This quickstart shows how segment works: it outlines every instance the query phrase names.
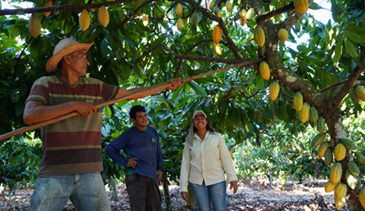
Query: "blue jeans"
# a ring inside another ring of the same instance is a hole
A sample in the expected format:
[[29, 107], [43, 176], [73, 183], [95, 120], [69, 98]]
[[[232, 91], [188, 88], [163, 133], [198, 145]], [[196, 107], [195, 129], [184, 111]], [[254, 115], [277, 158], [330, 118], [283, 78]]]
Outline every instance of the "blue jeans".
[[216, 211], [227, 211], [226, 196], [226, 182], [224, 181], [217, 183], [212, 185], [206, 186], [204, 180], [202, 185], [194, 184], [190, 183], [190, 186], [192, 190], [196, 200], [199, 210], [200, 211], [211, 211], [211, 204], [213, 205], [213, 209]]
[[29, 211], [62, 211], [69, 198], [73, 203], [78, 211], [110, 211], [111, 209], [102, 179], [100, 173], [90, 173], [86, 174], [80, 174], [56, 176], [44, 177], [38, 178], [34, 186], [34, 191], [32, 195], [30, 204]]

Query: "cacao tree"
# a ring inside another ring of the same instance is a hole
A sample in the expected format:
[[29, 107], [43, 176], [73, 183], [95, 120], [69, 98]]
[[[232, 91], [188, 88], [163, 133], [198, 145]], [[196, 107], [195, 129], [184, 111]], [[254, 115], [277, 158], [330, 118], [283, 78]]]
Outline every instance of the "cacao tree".
[[[45, 64], [51, 56], [55, 45], [61, 38], [72, 37], [81, 42], [95, 42], [87, 55], [90, 62], [89, 76], [101, 79], [105, 82], [127, 88], [157, 84], [174, 77], [184, 78], [242, 63], [250, 61], [247, 65], [188, 82], [173, 92], [166, 91], [149, 99], [155, 115], [159, 116], [154, 123], [161, 134], [166, 132], [166, 143], [176, 138], [181, 145], [184, 139], [176, 134], [186, 135], [193, 109], [202, 108], [208, 113], [215, 129], [240, 143], [249, 138], [261, 136], [264, 127], [278, 123], [295, 125], [291, 131], [294, 135], [310, 126], [319, 126], [319, 133], [327, 133], [326, 146], [319, 147], [323, 152], [331, 150], [327, 157], [338, 157], [334, 147], [350, 138], [356, 145], [357, 141], [345, 120], [350, 117], [360, 117], [364, 110], [364, 75], [365, 13], [363, 1], [358, 0], [326, 1], [331, 4], [332, 19], [324, 24], [306, 10], [323, 10], [322, 6], [315, 1], [298, 0], [294, 2], [281, 0], [261, 1], [252, 0], [170, 1], [155, 0], [95, 1], [92, 5], [90, 0], [56, 1], [50, 6], [43, 7], [47, 1], [31, 1], [34, 7], [27, 9], [22, 8], [6, 9], [0, 4], [0, 71], [1, 125], [0, 132], [5, 133], [24, 125], [21, 118], [26, 97], [33, 81], [46, 74]], [[359, 192], [363, 188], [359, 182], [350, 187], [346, 180], [346, 170], [354, 168], [351, 162], [362, 166], [361, 159], [355, 156], [354, 148], [345, 148], [345, 159], [329, 162], [329, 168], [339, 162], [343, 171], [338, 176], [347, 189], [346, 193], [336, 204], [340, 209], [345, 198], [350, 211], [363, 209], [359, 199]], [[295, 94], [301, 93], [304, 110], [292, 106]], [[102, 135], [108, 140], [113, 137], [114, 129]], [[306, 35], [310, 38], [304, 43], [299, 43], [297, 39]], [[269, 69], [265, 66], [262, 75], [260, 68], [262, 60], [266, 62]], [[24, 135], [18, 135], [9, 141], [16, 141]], [[168, 177], [175, 178], [178, 174], [176, 170]], [[318, 114], [318, 121], [312, 121], [316, 116], [313, 107]], [[282, 29], [288, 30], [288, 41], [285, 34]], [[35, 14], [39, 20], [29, 19]], [[24, 2], [12, 0], [13, 4]], [[356, 151], [363, 154], [363, 148]], [[88, 11], [89, 16], [85, 15], [84, 10]], [[117, 111], [121, 107], [113, 106]]]

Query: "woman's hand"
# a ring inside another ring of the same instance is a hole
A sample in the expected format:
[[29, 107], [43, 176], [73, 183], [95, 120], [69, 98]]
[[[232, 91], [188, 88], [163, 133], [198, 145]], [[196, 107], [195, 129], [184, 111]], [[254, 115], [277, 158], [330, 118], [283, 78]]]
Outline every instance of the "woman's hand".
[[187, 201], [189, 196], [188, 197], [188, 192], [181, 192], [181, 195], [184, 200]]
[[233, 193], [235, 194], [236, 193], [238, 189], [238, 185], [237, 181], [231, 181], [230, 184], [230, 189], [231, 191], [233, 187]]

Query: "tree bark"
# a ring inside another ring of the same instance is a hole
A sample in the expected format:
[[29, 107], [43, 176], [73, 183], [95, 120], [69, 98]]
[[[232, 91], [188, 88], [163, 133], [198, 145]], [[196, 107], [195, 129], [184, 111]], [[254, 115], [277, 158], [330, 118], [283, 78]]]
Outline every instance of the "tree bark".
[[169, 186], [166, 180], [165, 182], [164, 180], [163, 185], [164, 194], [165, 198], [166, 210], [172, 210], [171, 205], [171, 199], [169, 193]]

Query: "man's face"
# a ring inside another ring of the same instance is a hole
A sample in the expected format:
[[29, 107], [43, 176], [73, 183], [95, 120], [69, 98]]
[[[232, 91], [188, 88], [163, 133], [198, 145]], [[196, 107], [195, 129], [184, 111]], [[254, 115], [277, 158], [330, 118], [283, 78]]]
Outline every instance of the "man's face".
[[131, 121], [138, 127], [147, 127], [148, 121], [148, 117], [146, 113], [147, 112], [136, 112], [136, 117], [134, 120], [132, 117]]
[[70, 62], [70, 66], [73, 70], [73, 72], [76, 76], [81, 77], [87, 76], [86, 75], [87, 66], [90, 65], [90, 64], [86, 57], [86, 51], [84, 50], [79, 50], [81, 51], [76, 51], [68, 55], [67, 55]]

